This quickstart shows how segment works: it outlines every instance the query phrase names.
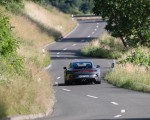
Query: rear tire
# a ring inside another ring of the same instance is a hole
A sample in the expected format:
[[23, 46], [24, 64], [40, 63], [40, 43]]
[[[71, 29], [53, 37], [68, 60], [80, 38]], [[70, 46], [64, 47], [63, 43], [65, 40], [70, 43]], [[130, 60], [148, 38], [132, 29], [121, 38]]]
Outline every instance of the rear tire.
[[65, 81], [65, 85], [71, 85], [71, 82], [66, 80]]
[[96, 84], [101, 84], [101, 81], [96, 81], [95, 85]]
[[101, 84], [101, 80], [99, 78], [98, 80], [94, 80], [94, 83], [97, 84]]

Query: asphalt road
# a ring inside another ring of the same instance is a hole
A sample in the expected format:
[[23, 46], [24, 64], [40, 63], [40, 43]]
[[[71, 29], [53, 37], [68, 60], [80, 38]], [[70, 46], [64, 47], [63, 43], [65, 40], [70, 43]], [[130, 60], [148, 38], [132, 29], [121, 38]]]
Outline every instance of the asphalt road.
[[54, 107], [54, 111], [50, 117], [41, 118], [36, 120], [105, 120], [117, 119], [126, 120], [150, 120], [150, 94], [147, 94], [119, 88], [117, 88], [107, 83], [106, 81], [102, 80], [102, 84], [98, 85], [93, 84], [87, 85], [77, 85], [65, 86], [63, 76], [63, 67], [68, 66], [69, 62], [78, 59], [89, 59], [93, 61], [95, 65], [101, 65], [101, 70], [103, 75], [108, 71], [111, 65], [112, 60], [105, 59], [101, 59], [85, 58], [80, 55], [80, 49], [88, 42], [95, 38], [100, 36], [104, 31], [105, 33], [104, 27], [106, 23], [100, 20], [85, 20], [83, 21], [79, 21], [79, 24], [75, 30], [70, 34], [66, 37], [55, 43], [50, 45], [47, 47], [51, 54], [52, 64], [50, 68], [50, 73], [54, 79], [54, 88], [56, 92], [56, 97], [57, 101]]

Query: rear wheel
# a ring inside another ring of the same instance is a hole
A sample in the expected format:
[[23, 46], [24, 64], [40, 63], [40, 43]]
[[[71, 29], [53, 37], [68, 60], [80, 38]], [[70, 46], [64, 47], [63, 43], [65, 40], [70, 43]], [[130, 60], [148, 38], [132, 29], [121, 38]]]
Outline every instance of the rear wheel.
[[96, 81], [95, 84], [101, 84], [101, 81]]
[[65, 80], [65, 85], [70, 85], [73, 84], [69, 81]]
[[94, 83], [97, 84], [101, 84], [101, 80], [99, 78], [98, 80], [94, 80]]

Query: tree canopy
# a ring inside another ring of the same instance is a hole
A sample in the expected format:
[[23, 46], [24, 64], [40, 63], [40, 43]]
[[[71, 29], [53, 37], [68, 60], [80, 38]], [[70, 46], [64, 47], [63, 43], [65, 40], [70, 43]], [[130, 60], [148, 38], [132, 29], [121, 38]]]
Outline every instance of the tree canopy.
[[103, 19], [107, 20], [106, 30], [107, 30], [115, 37], [120, 37], [125, 47], [130, 46], [145, 45], [149, 46], [150, 44], [150, 0], [94, 0], [94, 6], [93, 10], [96, 15], [101, 15]]
[[81, 14], [85, 13], [86, 14], [91, 12], [93, 7], [93, 0], [49, 0], [49, 1], [52, 5], [56, 7], [60, 10], [66, 13], [77, 14]]

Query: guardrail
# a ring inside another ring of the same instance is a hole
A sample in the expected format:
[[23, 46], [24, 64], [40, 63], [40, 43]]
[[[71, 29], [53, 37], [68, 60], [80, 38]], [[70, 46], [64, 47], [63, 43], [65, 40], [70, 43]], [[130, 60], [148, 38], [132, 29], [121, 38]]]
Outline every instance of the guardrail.
[[72, 15], [72, 19], [81, 20], [86, 20], [84, 19], [89, 20], [98, 20], [103, 18], [101, 16], [93, 15]]
[[100, 17], [102, 16], [93, 15], [95, 14], [91, 14], [89, 15], [72, 15], [72, 17]]

